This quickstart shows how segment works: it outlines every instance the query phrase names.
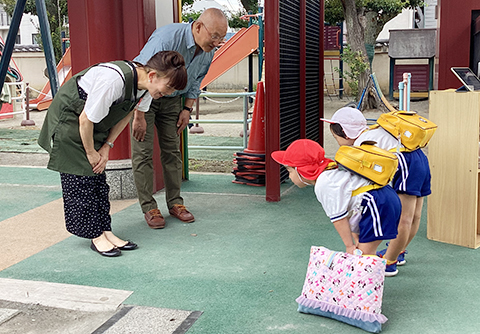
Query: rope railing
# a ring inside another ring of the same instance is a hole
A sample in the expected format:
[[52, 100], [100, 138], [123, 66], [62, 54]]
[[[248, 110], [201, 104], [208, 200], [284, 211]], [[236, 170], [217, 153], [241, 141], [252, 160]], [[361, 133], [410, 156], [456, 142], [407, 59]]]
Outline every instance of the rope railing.
[[40, 94], [38, 95], [42, 94], [44, 97], [48, 98], [53, 99], [52, 95], [49, 93], [43, 93], [43, 92], [33, 88], [34, 87], [29, 87], [30, 90], [36, 92]]

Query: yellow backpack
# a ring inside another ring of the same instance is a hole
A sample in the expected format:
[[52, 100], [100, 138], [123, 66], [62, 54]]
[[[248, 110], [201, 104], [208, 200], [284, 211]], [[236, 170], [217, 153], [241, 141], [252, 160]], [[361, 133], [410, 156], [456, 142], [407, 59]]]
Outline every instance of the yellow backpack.
[[381, 114], [376, 123], [396, 138], [400, 138], [402, 145], [407, 149], [404, 151], [413, 151], [419, 148], [422, 148], [426, 146], [436, 130], [437, 126], [436, 124], [412, 111], [393, 111], [393, 112]]
[[393, 178], [397, 169], [398, 163], [398, 159], [396, 155], [391, 152], [387, 151], [376, 146], [374, 146], [375, 142], [367, 141], [358, 146], [340, 146], [340, 147], [335, 156], [335, 160], [338, 164], [355, 173], [360, 175], [381, 186], [387, 185]]

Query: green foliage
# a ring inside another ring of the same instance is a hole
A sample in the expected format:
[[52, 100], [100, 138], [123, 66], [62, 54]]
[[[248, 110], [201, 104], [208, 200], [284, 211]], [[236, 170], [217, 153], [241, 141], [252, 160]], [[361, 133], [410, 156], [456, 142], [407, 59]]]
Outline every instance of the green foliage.
[[241, 0], [242, 6], [245, 8], [246, 12], [258, 13], [258, 0]]
[[343, 73], [344, 74], [340, 73], [339, 68], [335, 68], [335, 71], [339, 72], [349, 86], [350, 87], [352, 96], [358, 96], [359, 90], [359, 79], [361, 74], [368, 70], [370, 66], [368, 61], [366, 57], [359, 51], [354, 52], [348, 45], [343, 49], [343, 53], [341, 56], [342, 61], [348, 65], [349, 70], [344, 68]]
[[195, 12], [191, 12], [185, 13], [183, 10], [182, 13], [182, 22], [189, 22], [189, 19], [193, 20], [191, 21], [196, 21], [202, 13], [201, 11]]
[[325, 0], [324, 7], [325, 5], [325, 22], [332, 25], [335, 25], [339, 23], [344, 21], [344, 14], [343, 7], [340, 0]]
[[233, 12], [228, 20], [228, 24], [230, 28], [247, 28], [248, 26], [249, 20], [247, 19], [245, 20], [240, 18], [241, 16], [246, 15], [246, 12], [241, 10], [237, 11], [239, 12], [234, 13]]
[[[249, 23], [249, 19], [244, 20], [240, 18], [240, 17], [249, 13], [255, 14], [258, 13], [258, 0], [241, 0], [240, 2], [242, 3], [243, 9], [240, 9], [236, 12], [232, 12], [228, 21], [230, 28], [243, 28], [243, 27], [247, 28]], [[253, 17], [253, 23], [258, 24], [257, 20]]]
[[[424, 6], [424, 0], [356, 0], [357, 9], [363, 9], [366, 11], [373, 11], [378, 13], [377, 18], [378, 21], [382, 26], [392, 18], [401, 13], [403, 8], [413, 8], [417, 6]], [[343, 5], [341, 0], [325, 0], [325, 22], [333, 25], [345, 21]]]
[[[246, 0], [241, 2], [244, 7], [240, 9], [236, 12], [231, 12], [227, 13], [228, 24], [230, 28], [247, 28], [249, 23], [249, 19], [241, 19], [242, 16], [247, 14], [247, 8], [252, 11], [253, 14], [258, 12], [258, 0]], [[190, 12], [191, 8], [195, 0], [182, 0], [182, 22], [189, 22], [189, 19], [196, 20], [198, 19], [202, 12]]]
[[[63, 18], [68, 16], [67, 0], [45, 0], [45, 4], [47, 12], [47, 17], [49, 22], [53, 47], [55, 56], [57, 62], [61, 59], [62, 55], [61, 42], [61, 31], [63, 22]], [[0, 3], [4, 8], [8, 15], [12, 16], [16, 5], [16, 0], [0, 0]], [[29, 13], [33, 15], [37, 15], [37, 12], [35, 0], [27, 0], [25, 6], [24, 13]], [[43, 46], [40, 39], [39, 44]]]
[[361, 0], [356, 2], [368, 10], [372, 10], [377, 12], [381, 11], [385, 13], [395, 13], [399, 14], [404, 8], [413, 8], [417, 6], [424, 6], [424, 0], [408, 0], [410, 1], [404, 0]]

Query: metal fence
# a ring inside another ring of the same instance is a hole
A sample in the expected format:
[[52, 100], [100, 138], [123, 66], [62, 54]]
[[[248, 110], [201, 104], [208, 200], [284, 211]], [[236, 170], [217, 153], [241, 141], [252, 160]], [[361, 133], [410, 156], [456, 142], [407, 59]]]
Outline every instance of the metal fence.
[[[252, 121], [248, 114], [248, 100], [253, 96], [255, 96], [255, 92], [227, 93], [204, 92], [200, 94], [199, 98], [206, 97], [214, 98], [237, 97], [243, 97], [243, 119], [233, 120], [224, 120], [220, 119], [212, 120], [208, 120], [192, 119], [190, 123], [222, 123], [239, 124], [243, 124], [243, 146], [207, 146], [203, 145], [201, 146], [189, 145], [187, 149], [197, 149], [220, 150], [243, 150], [247, 148], [248, 140], [248, 124]], [[198, 99], [197, 101], [197, 107], [198, 105]]]

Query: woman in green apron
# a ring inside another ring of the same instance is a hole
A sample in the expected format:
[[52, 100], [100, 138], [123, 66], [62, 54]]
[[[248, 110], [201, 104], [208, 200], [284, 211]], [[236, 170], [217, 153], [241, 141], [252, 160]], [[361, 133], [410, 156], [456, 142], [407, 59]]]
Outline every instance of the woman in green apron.
[[175, 51], [162, 51], [154, 55], [145, 65], [125, 61], [119, 61], [97, 64], [75, 75], [60, 88], [49, 108], [38, 141], [41, 146], [51, 154], [47, 168], [60, 172], [66, 228], [69, 232], [83, 238], [91, 239], [91, 249], [104, 256], [112, 257], [121, 255], [121, 250], [132, 250], [138, 247], [135, 243], [118, 238], [111, 231], [110, 203], [108, 197], [109, 189], [104, 172], [110, 150], [114, 145], [115, 140], [129, 122], [135, 109], [146, 112], [149, 108], [151, 100], [172, 94], [175, 90], [183, 90], [187, 83], [187, 74], [183, 57]]

